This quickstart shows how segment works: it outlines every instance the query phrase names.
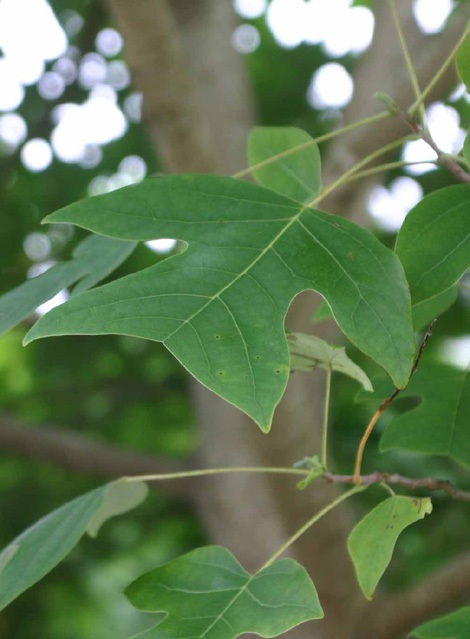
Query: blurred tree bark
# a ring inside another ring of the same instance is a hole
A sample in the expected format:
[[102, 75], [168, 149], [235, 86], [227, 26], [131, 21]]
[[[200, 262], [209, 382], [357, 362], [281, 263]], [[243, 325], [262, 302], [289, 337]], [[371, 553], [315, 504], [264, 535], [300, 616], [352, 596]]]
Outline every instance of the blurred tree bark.
[[[253, 101], [242, 58], [230, 46], [236, 19], [229, 0], [106, 0], [125, 39], [126, 53], [136, 88], [144, 94], [144, 117], [165, 170], [169, 172], [202, 172], [230, 174], [245, 167], [245, 147], [249, 130], [255, 121]], [[193, 491], [196, 506], [212, 540], [228, 546], [248, 569], [256, 569], [305, 519], [331, 499], [336, 488], [322, 483], [300, 494], [293, 483], [277, 478], [242, 475], [194, 480]], [[201, 428], [197, 465], [204, 467], [239, 465], [289, 465], [305, 455], [318, 451], [323, 399], [323, 377], [319, 375], [293, 377], [277, 413], [271, 434], [266, 438], [247, 417], [196, 383], [191, 388]], [[373, 604], [367, 604], [360, 595], [346, 551], [346, 537], [353, 522], [350, 510], [344, 506], [331, 514], [298, 542], [291, 552], [312, 574], [325, 610], [325, 621], [294, 629], [288, 636], [318, 639], [365, 639], [380, 636], [368, 633], [361, 622], [373, 612]], [[344, 117], [350, 122], [379, 110], [372, 97], [376, 90], [386, 91], [404, 106], [413, 101], [406, 70], [386, 2], [376, 4], [377, 27], [373, 45], [358, 63], [354, 78], [356, 94]], [[441, 36], [426, 37], [419, 33], [411, 15], [411, 0], [398, 0], [399, 11], [421, 83], [425, 84], [451, 49], [465, 21], [462, 15]], [[324, 164], [324, 179], [327, 184], [360, 158], [399, 135], [404, 124], [392, 119], [373, 129], [361, 129], [330, 145]], [[354, 183], [329, 197], [326, 206], [329, 210], [365, 223], [365, 198], [372, 181]], [[305, 294], [296, 299], [289, 315], [289, 327], [308, 332], [314, 296]], [[444, 76], [437, 94], [449, 89], [455, 79], [451, 73]], [[335, 336], [335, 327], [323, 328], [324, 337]], [[468, 18], [470, 10], [467, 6], [463, 11]]]

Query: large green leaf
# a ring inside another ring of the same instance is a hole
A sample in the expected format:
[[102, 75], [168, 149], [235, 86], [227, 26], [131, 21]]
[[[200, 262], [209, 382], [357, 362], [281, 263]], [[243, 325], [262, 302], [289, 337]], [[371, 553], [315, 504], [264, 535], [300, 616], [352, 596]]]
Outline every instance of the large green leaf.
[[365, 390], [371, 392], [373, 388], [369, 379], [365, 372], [349, 358], [344, 347], [340, 347], [331, 345], [317, 336], [297, 333], [292, 333], [287, 336], [291, 358], [291, 371], [312, 371], [318, 366], [326, 370], [330, 369], [348, 376], [356, 380], [363, 386]]
[[0, 333], [6, 331], [32, 313], [40, 305], [53, 297], [64, 288], [78, 281], [73, 291], [74, 295], [90, 288], [103, 279], [119, 266], [130, 254], [136, 246], [136, 242], [118, 240], [101, 236], [92, 235], [84, 239], [75, 249], [71, 260], [54, 266], [44, 273], [27, 281], [18, 287], [0, 297]]
[[348, 539], [348, 549], [354, 564], [359, 583], [366, 597], [370, 600], [391, 559], [396, 542], [402, 531], [408, 526], [421, 519], [432, 511], [432, 505], [429, 498], [420, 499], [401, 496], [393, 496], [382, 502], [371, 511], [355, 526]]
[[[445, 365], [422, 362], [417, 372], [412, 378], [408, 388], [399, 398], [418, 397], [422, 402], [415, 408], [394, 417], [387, 427], [381, 441], [381, 451], [399, 449], [422, 453], [448, 456], [470, 467], [470, 376], [468, 370], [461, 370]], [[374, 394], [359, 393], [359, 399], [363, 401], [374, 401], [378, 404], [394, 390], [387, 379], [373, 379]]]
[[447, 187], [434, 192], [424, 198], [407, 216], [397, 237], [396, 252], [402, 263], [410, 286], [413, 304], [431, 298], [452, 286], [470, 265], [470, 184]]
[[[248, 158], [249, 166], [254, 166], [269, 159], [270, 163], [252, 171], [253, 176], [260, 184], [300, 202], [307, 202], [311, 200], [319, 193], [321, 186], [321, 160], [319, 151], [317, 146], [306, 132], [300, 129], [291, 127], [255, 127], [251, 133], [248, 144]], [[305, 147], [296, 152], [282, 157], [273, 162], [272, 160], [279, 154], [300, 146]]]
[[87, 530], [94, 537], [100, 526], [109, 518], [133, 508], [144, 499], [147, 492], [146, 485], [141, 482], [130, 483], [123, 481], [117, 481], [87, 493], [69, 502], [40, 520], [13, 540], [0, 554], [0, 611], [24, 591], [41, 579], [66, 557]]
[[348, 221], [304, 206], [259, 186], [219, 176], [184, 175], [156, 178], [75, 204], [49, 216], [47, 221], [74, 223], [96, 231], [126, 239], [177, 238], [189, 242], [189, 249], [148, 269], [86, 293], [43, 316], [26, 337], [26, 341], [53, 335], [118, 333], [161, 341], [199, 381], [253, 417], [265, 432], [269, 430], [275, 406], [285, 390], [289, 372], [289, 356], [283, 323], [291, 299], [302, 290], [315, 289], [327, 298], [338, 323], [349, 339], [386, 369], [400, 388], [407, 384], [414, 353], [408, 287], [399, 260], [369, 232]]
[[465, 85], [468, 91], [470, 91], [470, 36], [468, 36], [460, 47], [456, 58], [456, 62], [457, 70], [461, 80]]
[[453, 306], [457, 299], [458, 295], [458, 286], [454, 286], [433, 297], [417, 303], [412, 306], [412, 314], [414, 329], [418, 331], [428, 327], [433, 320]]
[[468, 165], [469, 164], [470, 166], [470, 133], [467, 133], [464, 143], [462, 151], [464, 157]]
[[138, 636], [142, 639], [188, 639], [232, 639], [244, 633], [254, 633], [264, 637], [274, 637], [305, 621], [322, 618], [323, 614], [314, 585], [303, 567], [291, 559], [279, 560], [253, 575], [248, 574], [228, 550], [219, 546], [208, 546], [188, 553], [138, 578], [126, 591], [126, 595], [133, 605], [142, 610], [150, 612], [164, 611], [168, 613], [162, 623]]
[[470, 636], [470, 607], [465, 607], [447, 615], [419, 626], [413, 631], [412, 636], [418, 639], [468, 639]]

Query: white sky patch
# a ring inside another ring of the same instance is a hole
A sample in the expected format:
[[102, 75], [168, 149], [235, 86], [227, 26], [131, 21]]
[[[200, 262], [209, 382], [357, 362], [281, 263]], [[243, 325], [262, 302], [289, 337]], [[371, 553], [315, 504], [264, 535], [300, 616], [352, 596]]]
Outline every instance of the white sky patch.
[[14, 110], [22, 103], [24, 92], [21, 85], [35, 84], [43, 74], [45, 62], [56, 59], [65, 52], [67, 45], [67, 38], [48, 3], [44, 0], [0, 0], [0, 47], [4, 55], [0, 59], [0, 110]]
[[70, 163], [82, 161], [89, 145], [104, 145], [123, 136], [127, 129], [127, 123], [126, 118], [117, 104], [115, 91], [110, 87], [96, 87], [88, 99], [81, 105], [72, 103], [61, 105], [59, 110], [55, 112], [54, 116], [58, 122], [51, 135], [51, 141], [55, 153], [61, 161]]
[[112, 57], [116, 56], [121, 52], [123, 45], [123, 38], [119, 32], [112, 28], [105, 28], [100, 31], [96, 37], [95, 44], [97, 51], [102, 55], [106, 57]]
[[470, 363], [470, 335], [461, 337], [445, 340], [440, 350], [440, 356], [441, 360], [464, 370], [466, 370]]
[[15, 149], [26, 139], [27, 133], [27, 126], [25, 120], [18, 113], [7, 113], [7, 114], [0, 116], [0, 141], [8, 147]]
[[255, 26], [248, 24], [237, 26], [232, 36], [232, 45], [237, 52], [244, 54], [248, 54], [254, 52], [260, 44], [260, 35], [258, 30]]
[[51, 260], [49, 261], [41, 262], [34, 264], [28, 269], [27, 274], [27, 278], [30, 279], [38, 276], [46, 272], [56, 264], [56, 262]]
[[65, 82], [63, 78], [59, 73], [52, 71], [44, 74], [38, 82], [38, 91], [42, 98], [49, 100], [56, 100], [61, 96], [65, 89]]
[[53, 159], [53, 155], [51, 147], [47, 140], [40, 138], [32, 138], [22, 147], [21, 154], [21, 160], [26, 169], [32, 172], [39, 172], [43, 171], [49, 167]]
[[342, 108], [348, 104], [353, 96], [354, 86], [352, 78], [345, 68], [341, 65], [337, 63], [327, 63], [318, 69], [314, 74], [307, 91], [307, 99], [310, 105], [317, 109], [334, 108]]
[[23, 242], [23, 249], [28, 258], [35, 261], [40, 261], [44, 260], [49, 256], [51, 248], [51, 242], [48, 236], [43, 233], [35, 232], [27, 235]]
[[433, 34], [441, 31], [444, 27], [447, 19], [454, 8], [454, 4], [453, 0], [414, 0], [413, 5], [413, 13], [416, 21], [421, 31], [427, 34]]
[[280, 45], [286, 48], [293, 48], [304, 42], [308, 44], [322, 44], [326, 53], [333, 57], [340, 57], [350, 53], [359, 54], [368, 48], [372, 40], [374, 28], [374, 17], [372, 12], [365, 7], [351, 7], [350, 0], [279, 0], [272, 0], [267, 13], [267, 23], [273, 35]]
[[41, 316], [45, 314], [54, 308], [66, 302], [71, 297], [67, 289], [63, 289], [63, 290], [56, 294], [53, 298], [42, 304], [36, 308], [36, 313]]
[[150, 248], [154, 252], [160, 254], [166, 254], [172, 251], [176, 245], [177, 240], [173, 239], [165, 238], [163, 239], [154, 240], [146, 242], [145, 241], [145, 245]]
[[408, 212], [422, 199], [423, 191], [419, 183], [409, 177], [399, 177], [392, 181], [388, 189], [381, 185], [376, 186], [371, 190], [368, 201], [368, 205], [369, 211], [376, 222], [382, 229], [393, 232], [399, 230]]
[[236, 12], [242, 17], [248, 19], [254, 19], [262, 16], [267, 8], [267, 0], [234, 0], [234, 7]]

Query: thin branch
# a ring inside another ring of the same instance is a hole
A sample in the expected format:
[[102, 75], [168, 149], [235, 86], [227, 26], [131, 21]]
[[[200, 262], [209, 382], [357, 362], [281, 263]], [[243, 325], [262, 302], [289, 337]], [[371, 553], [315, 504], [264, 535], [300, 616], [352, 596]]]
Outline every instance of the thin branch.
[[354, 483], [359, 484], [361, 480], [360, 476], [361, 472], [362, 460], [366, 444], [370, 436], [377, 421], [385, 410], [399, 394], [407, 388], [411, 378], [417, 370], [422, 354], [428, 341], [431, 336], [434, 325], [437, 320], [435, 318], [429, 326], [426, 332], [411, 370], [407, 385], [403, 389], [396, 388], [390, 396], [382, 402], [378, 409], [374, 414], [367, 427], [360, 442], [357, 453], [356, 458], [354, 476]]
[[261, 466], [257, 467], [227, 467], [207, 469], [193, 470], [177, 472], [131, 476], [127, 476], [123, 479], [128, 482], [153, 481], [166, 481], [178, 479], [183, 479], [216, 475], [236, 473], [255, 473], [300, 475], [305, 476], [309, 474], [308, 470], [286, 467], [287, 468], [273, 467], [266, 467]]
[[[425, 489], [431, 491], [442, 491], [446, 493], [453, 499], [459, 501], [470, 502], [470, 492], [459, 489], [453, 485], [450, 481], [431, 478], [413, 478], [407, 477], [397, 474], [375, 472], [370, 474], [360, 476], [360, 484], [367, 486], [375, 484], [386, 484], [399, 485], [410, 490]], [[326, 472], [323, 476], [328, 483], [341, 484], [355, 484], [355, 475], [343, 475], [330, 473]]]

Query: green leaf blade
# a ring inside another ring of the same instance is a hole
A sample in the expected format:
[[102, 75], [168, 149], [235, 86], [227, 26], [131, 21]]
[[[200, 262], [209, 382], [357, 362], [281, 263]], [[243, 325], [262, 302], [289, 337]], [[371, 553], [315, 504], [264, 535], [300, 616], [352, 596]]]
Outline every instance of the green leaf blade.
[[317, 290], [327, 298], [338, 324], [353, 343], [383, 366], [392, 376], [397, 386], [406, 385], [414, 356], [409, 293], [403, 270], [395, 255], [366, 230], [333, 215], [310, 209], [261, 187], [224, 177], [188, 175], [154, 179], [73, 205], [48, 217], [49, 221], [74, 223], [99, 232], [129, 239], [179, 238], [189, 243], [188, 250], [143, 271], [88, 292], [43, 316], [28, 334], [26, 341], [53, 335], [119, 333], [163, 342], [181, 363], [203, 384], [251, 416], [265, 432], [270, 428], [273, 412], [285, 389], [289, 372], [289, 357], [283, 321], [293, 297], [303, 290]]
[[412, 632], [412, 636], [418, 639], [467, 639], [470, 635], [470, 607], [464, 607], [447, 615], [421, 625]]
[[23, 592], [40, 580], [65, 558], [86, 532], [95, 537], [102, 524], [110, 518], [133, 508], [144, 499], [147, 493], [146, 483], [136, 482], [134, 486], [121, 479], [87, 493], [69, 502], [38, 521], [12, 541], [0, 554], [0, 611]]
[[252, 167], [296, 147], [305, 147], [293, 153], [286, 155], [259, 168], [253, 169], [252, 174], [259, 183], [281, 194], [303, 203], [310, 201], [318, 194], [321, 188], [321, 160], [318, 148], [311, 137], [303, 130], [292, 127], [255, 127], [251, 133], [248, 144], [248, 164]]
[[457, 70], [461, 80], [465, 85], [468, 91], [470, 91], [470, 35], [464, 41], [460, 47], [456, 57], [456, 64]]
[[407, 216], [397, 238], [396, 252], [402, 263], [409, 283], [414, 304], [433, 297], [451, 287], [470, 265], [470, 185], [457, 185], [438, 190], [425, 197]]
[[366, 391], [373, 392], [373, 387], [366, 373], [347, 356], [345, 348], [330, 345], [324, 340], [316, 336], [297, 333], [292, 333], [287, 336], [291, 358], [291, 370], [312, 371], [318, 366], [326, 370], [332, 370], [346, 375], [357, 381], [363, 386]]
[[348, 539], [348, 549], [356, 570], [357, 578], [366, 598], [371, 599], [380, 580], [390, 562], [397, 539], [403, 530], [408, 526], [423, 518], [433, 510], [429, 497], [420, 499], [401, 496], [393, 496], [382, 502], [371, 511], [355, 526]]
[[139, 636], [156, 639], [172, 636], [176, 639], [190, 636], [196, 639], [215, 637], [222, 639], [232, 639], [244, 633], [255, 633], [265, 637], [274, 637], [305, 621], [322, 618], [323, 614], [314, 586], [304, 569], [291, 559], [280, 560], [252, 576], [247, 573], [228, 550], [216, 545], [195, 550], [140, 577], [126, 591], [126, 595], [133, 605], [142, 610], [168, 613], [167, 617], [154, 628]]
[[101, 236], [92, 235], [84, 239], [75, 249], [71, 260], [54, 266], [44, 273], [27, 281], [18, 287], [0, 297], [0, 333], [4, 332], [34, 312], [36, 308], [53, 297], [63, 289], [78, 281], [73, 291], [73, 296], [93, 286], [112, 272], [127, 258], [136, 246], [136, 242], [126, 242]]

